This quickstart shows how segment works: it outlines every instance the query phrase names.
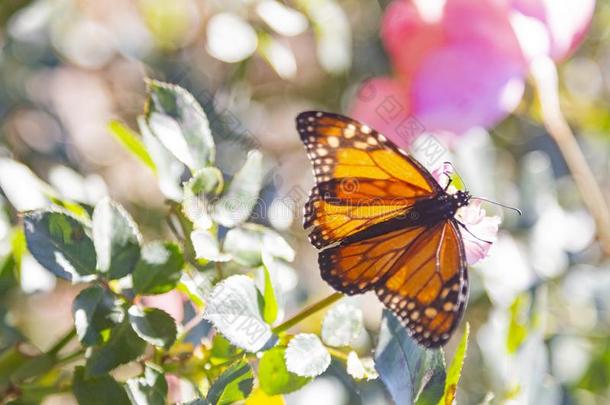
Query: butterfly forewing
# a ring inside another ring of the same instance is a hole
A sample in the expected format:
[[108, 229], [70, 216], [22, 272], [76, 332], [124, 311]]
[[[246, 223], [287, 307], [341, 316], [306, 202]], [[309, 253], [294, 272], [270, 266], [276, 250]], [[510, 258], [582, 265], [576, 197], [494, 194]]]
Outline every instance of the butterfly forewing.
[[313, 227], [310, 236], [311, 242], [318, 248], [330, 245], [373, 225], [403, 214], [416, 200], [427, 197], [439, 191], [439, 186], [424, 168], [370, 127], [340, 115], [318, 112], [304, 112], [297, 117], [297, 128], [313, 165], [316, 184], [305, 207], [305, 228]]

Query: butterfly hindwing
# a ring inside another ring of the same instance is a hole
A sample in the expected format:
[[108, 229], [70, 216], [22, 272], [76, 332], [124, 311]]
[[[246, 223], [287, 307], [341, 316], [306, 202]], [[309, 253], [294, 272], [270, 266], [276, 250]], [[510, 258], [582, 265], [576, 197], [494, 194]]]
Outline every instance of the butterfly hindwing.
[[305, 207], [305, 228], [313, 227], [310, 236], [311, 242], [319, 248], [332, 244], [371, 226], [402, 214], [418, 200], [439, 192], [440, 187], [432, 177], [421, 165], [374, 130], [358, 122], [336, 114], [317, 112], [304, 112], [297, 117], [297, 127], [313, 166], [316, 184]]
[[319, 262], [322, 278], [334, 288], [349, 295], [363, 293], [371, 289], [391, 273], [404, 255], [407, 248], [419, 238], [427, 229], [423, 227], [407, 227], [393, 230], [366, 238], [366, 232], [359, 234], [357, 240], [346, 240], [336, 246], [330, 247], [319, 253]]
[[468, 283], [464, 250], [460, 232], [454, 220], [450, 219], [426, 230], [419, 239], [409, 246], [403, 257], [388, 274], [382, 283], [376, 285], [375, 290], [382, 303], [397, 315], [410, 332], [413, 338], [426, 347], [436, 347], [445, 344], [457, 326], [463, 314], [468, 294]]
[[459, 231], [452, 220], [447, 220], [432, 227], [418, 226], [400, 228], [368, 238], [361, 234], [320, 252], [319, 261], [322, 277], [334, 288], [349, 295], [362, 293], [374, 289], [383, 304], [395, 313], [417, 341], [428, 347], [436, 347], [446, 342], [459, 322], [466, 302], [468, 286], [464, 251]]

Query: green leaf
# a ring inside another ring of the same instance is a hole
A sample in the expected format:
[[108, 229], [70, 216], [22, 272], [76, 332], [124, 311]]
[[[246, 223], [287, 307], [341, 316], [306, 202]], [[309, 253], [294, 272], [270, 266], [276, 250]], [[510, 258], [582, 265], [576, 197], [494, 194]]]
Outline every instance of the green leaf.
[[524, 310], [527, 305], [527, 294], [521, 294], [516, 297], [509, 309], [510, 318], [507, 337], [506, 346], [509, 353], [514, 354], [526, 339], [528, 335], [528, 321], [522, 319], [527, 317]]
[[10, 378], [12, 382], [17, 383], [30, 379], [33, 377], [45, 374], [53, 368], [56, 362], [56, 360], [53, 355], [45, 353], [32, 357], [24, 357], [24, 362], [17, 367], [12, 368]]
[[177, 289], [187, 295], [190, 300], [197, 308], [201, 309], [205, 307], [205, 303], [209, 295], [213, 290], [214, 287], [213, 282], [216, 276], [214, 272], [190, 272], [192, 273], [183, 272], [180, 282], [177, 287]]
[[72, 307], [72, 311], [78, 338], [84, 346], [90, 346], [97, 345], [103, 342], [103, 332], [121, 322], [124, 316], [122, 309], [118, 306], [114, 296], [100, 286], [93, 286], [81, 291], [74, 301]]
[[348, 355], [347, 361], [346, 368], [347, 373], [357, 380], [373, 380], [378, 378], [378, 374], [375, 368], [374, 360], [370, 357], [366, 357], [361, 359], [356, 352], [352, 350]]
[[220, 334], [218, 333], [214, 335], [212, 342], [212, 346], [210, 350], [210, 362], [213, 364], [219, 364], [226, 363], [228, 359], [234, 358], [241, 350], [233, 345], [225, 338]]
[[121, 122], [116, 120], [111, 120], [108, 125], [108, 129], [123, 146], [135, 156], [139, 159], [154, 172], [156, 172], [156, 167], [144, 144], [140, 139], [137, 134]]
[[296, 272], [288, 263], [281, 259], [274, 257], [264, 250], [262, 256], [263, 265], [256, 270], [254, 274], [257, 287], [264, 293], [266, 280], [266, 273], [268, 273], [271, 288], [273, 289], [273, 294], [277, 311], [274, 322], [282, 321], [284, 314], [284, 307], [286, 299], [286, 289], [288, 285], [285, 281], [296, 277]]
[[261, 254], [262, 248], [262, 227], [258, 225], [245, 224], [241, 227], [233, 228], [228, 231], [223, 242], [223, 250], [227, 253], [231, 255], [236, 262], [244, 266], [253, 267], [259, 266], [262, 262]]
[[132, 275], [134, 292], [138, 294], [161, 294], [169, 291], [176, 287], [180, 279], [182, 270], [184, 265], [184, 258], [179, 246], [171, 242], [152, 242], [142, 247], [141, 256]]
[[97, 259], [97, 269], [109, 279], [117, 279], [125, 276], [133, 271], [140, 257], [140, 243], [141, 237], [136, 224], [124, 208], [117, 203], [105, 198], [96, 205], [93, 215], [93, 237]]
[[144, 117], [140, 116], [138, 120], [139, 129], [142, 135], [142, 139], [156, 167], [159, 186], [162, 193], [168, 198], [175, 201], [182, 201], [181, 177], [185, 169], [184, 165], [173, 156], [157, 139], [152, 133]]
[[286, 365], [288, 370], [302, 377], [314, 377], [320, 375], [327, 369], [331, 362], [331, 358], [330, 354], [317, 335], [310, 333], [300, 333], [290, 340], [285, 355]]
[[211, 386], [207, 396], [207, 401], [212, 404], [217, 405], [228, 405], [245, 399], [251, 393], [253, 386], [253, 375], [252, 370], [246, 360], [240, 360], [225, 370], [215, 382]]
[[206, 399], [198, 398], [185, 402], [181, 403], [181, 405], [210, 405], [210, 401], [209, 403]]
[[258, 151], [254, 150], [249, 153], [246, 161], [240, 170], [236, 173], [231, 182], [228, 189], [214, 205], [212, 212], [212, 217], [220, 224], [226, 227], [233, 227], [247, 220], [251, 213], [257, 202], [262, 185], [263, 174], [262, 167], [262, 154]]
[[125, 320], [122, 323], [116, 326], [111, 330], [109, 340], [99, 348], [94, 349], [91, 355], [87, 360], [86, 365], [86, 369], [87, 377], [98, 376], [108, 372], [120, 365], [127, 363], [138, 358], [144, 351], [146, 347], [146, 342], [140, 338], [132, 328], [129, 322]]
[[183, 188], [184, 198], [182, 204], [182, 210], [187, 217], [191, 220], [195, 229], [207, 230], [212, 227], [213, 223], [209, 213], [210, 200], [215, 197], [222, 191], [224, 182], [222, 174], [216, 167], [205, 167], [196, 172], [190, 180], [184, 183]]
[[207, 261], [220, 262], [225, 262], [231, 260], [231, 255], [221, 252], [217, 238], [211, 231], [202, 229], [197, 229], [192, 232], [190, 236], [195, 252], [195, 257], [198, 259], [203, 259]]
[[265, 266], [263, 266], [264, 276], [264, 284], [263, 299], [264, 303], [263, 308], [263, 320], [269, 324], [271, 324], [276, 320], [278, 313], [278, 305], [274, 289], [272, 283], [269, 269]]
[[26, 211], [46, 208], [49, 204], [47, 196], [56, 194], [50, 186], [41, 180], [25, 165], [9, 158], [2, 157], [0, 160], [0, 187], [11, 204], [17, 211]]
[[204, 167], [196, 172], [191, 179], [184, 184], [184, 188], [194, 195], [200, 195], [202, 194], [209, 197], [217, 196], [221, 193], [224, 186], [224, 181], [222, 173], [217, 167]]
[[438, 349], [430, 356], [426, 365], [426, 370], [423, 374], [419, 393], [417, 394], [415, 404], [418, 405], [437, 405], [438, 401], [443, 397], [446, 380], [446, 367], [442, 350]]
[[175, 342], [177, 331], [176, 324], [173, 318], [168, 314], [162, 310], [155, 308], [146, 308], [142, 309], [132, 305], [128, 312], [130, 322], [134, 330], [142, 339], [155, 346], [168, 348]]
[[[12, 234], [10, 237], [10, 246], [11, 250], [6, 257], [3, 258], [0, 267], [0, 296], [3, 296], [11, 289], [20, 285], [20, 278], [22, 258], [26, 250], [27, 245], [24, 230], [20, 227], [15, 227], [11, 230]], [[0, 332], [0, 351], [3, 347], [3, 336]], [[7, 221], [6, 226], [10, 228], [10, 225]]]
[[90, 222], [89, 214], [86, 208], [82, 205], [68, 200], [62, 199], [55, 197], [49, 197], [50, 201], [56, 206], [70, 214], [81, 221], [88, 223]]
[[95, 267], [96, 256], [93, 243], [87, 235], [87, 230], [83, 223], [68, 214], [46, 210], [40, 210], [26, 213], [24, 217], [24, 229], [28, 248], [36, 260], [44, 267], [57, 276], [68, 280], [77, 281], [90, 278], [95, 272]]
[[272, 257], [280, 258], [287, 261], [293, 261], [295, 253], [290, 246], [277, 232], [256, 224], [246, 223], [237, 228], [230, 229], [227, 233], [223, 245], [224, 252], [230, 254], [237, 263], [250, 267], [256, 267], [262, 264], [262, 256], [263, 250]]
[[271, 396], [268, 395], [259, 387], [255, 389], [245, 401], [245, 405], [286, 405], [283, 396], [279, 395]]
[[450, 405], [454, 403], [456, 395], [457, 387], [460, 377], [467, 351], [470, 328], [469, 323], [466, 323], [463, 335], [457, 348], [447, 373], [447, 378], [445, 384], [444, 392], [442, 398], [438, 403], [438, 405]]
[[325, 316], [322, 326], [321, 336], [323, 340], [327, 345], [337, 347], [350, 345], [355, 341], [363, 330], [363, 315], [360, 309], [346, 303], [341, 303], [332, 307]]
[[290, 393], [299, 389], [311, 381], [312, 378], [299, 376], [289, 371], [286, 366], [285, 357], [285, 353], [286, 349], [282, 347], [276, 347], [264, 352], [259, 364], [258, 374], [258, 378], [261, 389], [268, 395], [274, 395]]
[[84, 367], [80, 366], [75, 368], [73, 379], [72, 388], [75, 397], [80, 405], [131, 405], [129, 399], [123, 387], [109, 375], [102, 375], [98, 377], [90, 378], [86, 378]]
[[133, 405], [165, 405], [168, 391], [168, 386], [162, 369], [155, 365], [151, 364], [147, 364], [145, 367], [143, 376], [136, 378], [129, 379], [126, 384], [127, 388], [127, 392]]
[[436, 403], [442, 395], [444, 386], [445, 376], [443, 355], [440, 349], [426, 350], [410, 337], [405, 329], [390, 311], [384, 310], [378, 345], [375, 352], [375, 366], [381, 379], [397, 405], [412, 405], [418, 399], [418, 394], [425, 389], [426, 391], [421, 400], [425, 403]]
[[270, 343], [274, 337], [269, 326], [262, 318], [259, 308], [258, 291], [252, 279], [244, 275], [232, 275], [216, 285], [207, 300], [204, 317], [213, 323], [217, 330], [225, 336], [232, 344], [254, 354]]
[[[20, 281], [18, 277], [18, 273], [15, 259], [13, 254], [9, 252], [9, 254], [0, 260], [0, 296], [4, 296], [7, 292], [19, 285]], [[2, 333], [0, 333], [0, 342], [2, 341]], [[0, 350], [3, 346], [0, 344]]]
[[148, 84], [148, 110], [146, 116], [147, 122], [152, 132], [162, 144], [193, 172], [214, 163], [215, 157], [215, 147], [207, 118], [202, 108], [192, 95], [184, 89], [179, 86], [152, 80]]

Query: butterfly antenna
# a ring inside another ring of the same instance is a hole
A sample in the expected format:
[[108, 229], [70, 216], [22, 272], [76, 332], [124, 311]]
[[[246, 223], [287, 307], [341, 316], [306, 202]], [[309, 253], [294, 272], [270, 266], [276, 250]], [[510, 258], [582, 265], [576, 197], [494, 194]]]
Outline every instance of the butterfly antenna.
[[500, 206], [504, 208], [512, 210], [516, 212], [520, 215], [522, 215], [522, 211], [520, 209], [513, 207], [494, 201], [481, 197], [473, 197], [470, 199], [474, 199], [484, 201], [495, 205]]
[[459, 225], [465, 229], [469, 234], [480, 241], [488, 244], [492, 244], [493, 242], [482, 239], [473, 234], [463, 222], [457, 221]]

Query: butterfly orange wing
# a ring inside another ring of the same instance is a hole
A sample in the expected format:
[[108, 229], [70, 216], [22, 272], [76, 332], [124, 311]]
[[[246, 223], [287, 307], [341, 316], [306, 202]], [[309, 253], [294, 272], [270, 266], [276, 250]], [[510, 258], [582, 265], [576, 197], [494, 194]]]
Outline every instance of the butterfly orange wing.
[[401, 259], [388, 271], [388, 275], [382, 282], [375, 286], [375, 290], [382, 303], [397, 315], [410, 332], [413, 338], [426, 347], [436, 347], [445, 344], [450, 337], [460, 321], [467, 301], [468, 289], [467, 269], [463, 244], [460, 232], [454, 219], [450, 219], [426, 230], [419, 239], [411, 244]]
[[420, 164], [388, 141], [385, 137], [369, 127], [349, 118], [340, 115], [313, 111], [301, 113], [297, 118], [297, 128], [313, 165], [316, 184], [305, 207], [305, 228], [311, 228], [310, 240], [314, 246], [320, 248], [342, 240], [371, 226], [404, 214], [418, 199], [429, 197], [441, 191], [440, 186]]
[[447, 341], [460, 321], [467, 300], [468, 285], [464, 250], [460, 232], [454, 218], [434, 223], [408, 220], [409, 210], [418, 199], [433, 197], [443, 191], [427, 170], [375, 131], [363, 124], [340, 115], [318, 112], [306, 112], [297, 116], [297, 127], [314, 167], [316, 183], [305, 208], [305, 227], [313, 227], [309, 240], [318, 248], [327, 248], [319, 253], [319, 261], [322, 277], [335, 289], [351, 295], [374, 289], [382, 302], [398, 316], [416, 340], [427, 347], [440, 346]]
[[[417, 341], [428, 347], [435, 347], [444, 344], [449, 338], [461, 318], [467, 298], [468, 285], [464, 250], [459, 230], [452, 219], [436, 224], [432, 227], [418, 226], [400, 228], [370, 236], [365, 231], [321, 252], [319, 256], [319, 263], [323, 279], [336, 289], [351, 295], [374, 289], [383, 304], [395, 313]], [[392, 220], [386, 228], [392, 229]]]

